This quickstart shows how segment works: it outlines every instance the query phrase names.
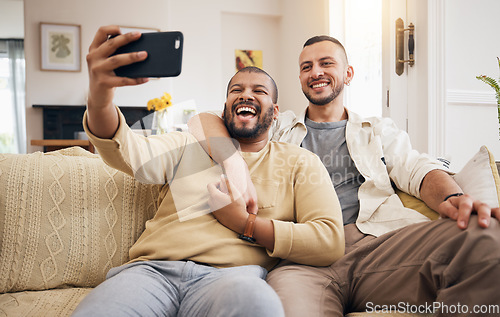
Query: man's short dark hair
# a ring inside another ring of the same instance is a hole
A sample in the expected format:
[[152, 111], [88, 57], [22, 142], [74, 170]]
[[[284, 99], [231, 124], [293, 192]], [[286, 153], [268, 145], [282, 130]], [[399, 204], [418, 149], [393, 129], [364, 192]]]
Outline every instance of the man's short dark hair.
[[341, 48], [344, 53], [346, 60], [346, 64], [348, 64], [347, 54], [345, 49], [341, 42], [335, 38], [327, 35], [318, 35], [320, 36], [315, 36], [310, 38], [304, 43], [303, 48], [304, 48], [313, 44], [324, 41], [329, 41], [337, 45]]
[[[278, 89], [276, 84], [273, 78], [266, 72], [260, 68], [253, 66], [247, 66], [238, 71], [235, 75], [241, 72], [266, 74], [265, 75], [269, 78], [270, 78], [272, 85], [272, 97], [272, 101], [275, 105], [276, 104], [278, 99]], [[232, 78], [231, 79], [228, 84], [227, 91], [228, 94], [229, 91], [229, 85], [231, 84]], [[226, 95], [227, 98], [227, 94]]]

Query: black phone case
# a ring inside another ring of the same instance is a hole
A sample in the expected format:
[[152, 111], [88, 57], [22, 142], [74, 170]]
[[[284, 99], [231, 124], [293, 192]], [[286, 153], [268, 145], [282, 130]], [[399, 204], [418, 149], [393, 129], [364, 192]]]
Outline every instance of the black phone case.
[[138, 78], [143, 77], [172, 77], [177, 76], [181, 73], [183, 42], [183, 33], [176, 31], [170, 32], [163, 32], [143, 33], [139, 39], [124, 46], [119, 48], [113, 55], [133, 52], [144, 51], [148, 51], [148, 56], [146, 60], [132, 64], [119, 67], [114, 70], [116, 75], [122, 77]]

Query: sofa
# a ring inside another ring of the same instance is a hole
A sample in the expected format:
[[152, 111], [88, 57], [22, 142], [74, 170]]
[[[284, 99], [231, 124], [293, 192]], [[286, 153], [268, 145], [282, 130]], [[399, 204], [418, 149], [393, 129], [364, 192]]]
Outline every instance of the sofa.
[[[108, 270], [128, 261], [128, 251], [143, 231], [145, 222], [153, 217], [161, 191], [161, 186], [141, 184], [129, 176], [105, 165], [98, 155], [90, 153], [78, 146], [53, 152], [25, 154], [0, 154], [0, 316], [68, 316], [91, 289], [103, 281]], [[455, 178], [467, 186], [464, 190], [498, 206], [498, 175], [493, 158], [486, 148], [482, 148]], [[434, 220], [438, 216], [418, 200], [402, 193], [398, 193], [406, 206], [419, 210]], [[349, 316], [364, 316], [368, 313], [353, 313]], [[414, 316], [409, 314], [401, 313], [394, 316]]]
[[105, 165], [98, 155], [90, 153], [78, 146], [53, 152], [18, 155], [14, 154], [0, 154], [0, 316], [68, 316], [88, 292], [104, 280], [107, 272], [111, 267], [118, 266], [128, 261], [128, 250], [138, 238], [144, 229], [145, 222], [153, 217], [161, 187], [157, 185], [147, 185], [139, 183], [129, 176]]

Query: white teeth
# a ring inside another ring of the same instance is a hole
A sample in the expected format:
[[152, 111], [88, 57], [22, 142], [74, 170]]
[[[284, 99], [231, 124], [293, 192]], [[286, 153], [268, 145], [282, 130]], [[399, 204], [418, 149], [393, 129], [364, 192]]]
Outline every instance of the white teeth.
[[237, 109], [236, 113], [239, 114], [245, 111], [245, 112], [249, 112], [254, 115], [256, 114], [256, 112], [253, 108], [247, 107], [242, 107]]
[[318, 83], [320, 84], [316, 84], [311, 87], [313, 88], [317, 88], [324, 87], [328, 85], [328, 83]]

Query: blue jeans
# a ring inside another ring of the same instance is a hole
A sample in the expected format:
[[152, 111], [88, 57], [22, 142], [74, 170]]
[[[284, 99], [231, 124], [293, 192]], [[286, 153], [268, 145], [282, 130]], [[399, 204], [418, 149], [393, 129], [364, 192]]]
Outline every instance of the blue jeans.
[[264, 268], [253, 265], [228, 268], [216, 268], [187, 261], [146, 261], [132, 263], [111, 269], [107, 275], [107, 279], [93, 290], [83, 299], [74, 312], [72, 316], [185, 316], [189, 317], [198, 316], [284, 316], [283, 309], [279, 298], [274, 291], [264, 280], [268, 272]]

